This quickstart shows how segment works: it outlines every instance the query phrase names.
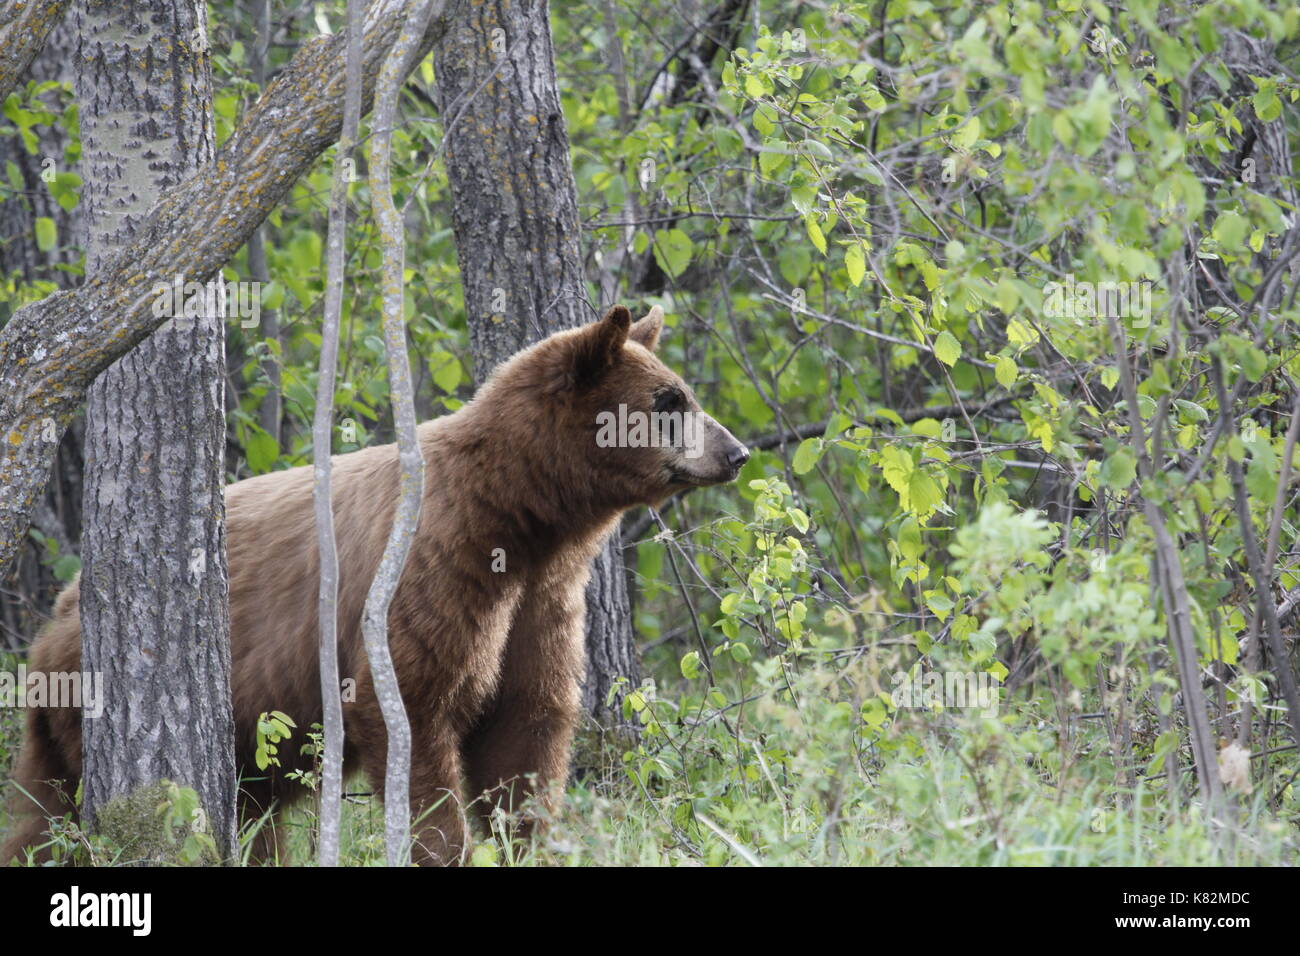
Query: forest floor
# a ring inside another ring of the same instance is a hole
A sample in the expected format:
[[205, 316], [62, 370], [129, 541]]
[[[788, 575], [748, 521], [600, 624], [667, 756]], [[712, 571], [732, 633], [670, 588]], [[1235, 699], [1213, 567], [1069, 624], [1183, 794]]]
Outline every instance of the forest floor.
[[[1290, 781], [1229, 797], [1214, 823], [1194, 796], [1194, 778], [1184, 772], [1179, 807], [1171, 811], [1165, 772], [1142, 775], [1133, 786], [1117, 786], [1101, 730], [1074, 736], [1072, 765], [1060, 766], [1052, 739], [1035, 727], [1022, 727], [1015, 713], [996, 719], [926, 715], [896, 717], [870, 747], [857, 752], [845, 745], [854, 735], [830, 721], [790, 723], [780, 707], [756, 708], [745, 729], [716, 720], [661, 730], [632, 750], [587, 750], [605, 761], [576, 776], [542, 835], [524, 844], [478, 834], [470, 860], [473, 865], [964, 865], [1171, 866], [1204, 865], [1293, 865], [1300, 845]], [[344, 865], [381, 865], [384, 857], [382, 807], [361, 777], [347, 781], [341, 861]], [[277, 831], [282, 865], [309, 865], [314, 856], [315, 811], [309, 800], [288, 813]], [[106, 866], [128, 862], [131, 855], [71, 828], [63, 828], [56, 841], [64, 861]], [[12, 709], [0, 712], [0, 755], [6, 768], [18, 751], [20, 723]]]

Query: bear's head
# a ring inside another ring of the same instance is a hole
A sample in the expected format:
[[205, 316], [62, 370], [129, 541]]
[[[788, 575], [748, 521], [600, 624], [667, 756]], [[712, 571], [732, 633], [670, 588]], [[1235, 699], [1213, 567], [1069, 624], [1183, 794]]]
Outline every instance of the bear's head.
[[599, 322], [552, 335], [503, 366], [494, 385], [509, 389], [513, 398], [529, 400], [531, 441], [548, 442], [548, 465], [569, 476], [570, 481], [586, 485], [601, 504], [620, 508], [658, 503], [676, 491], [734, 481], [750, 454], [746, 447], [701, 408], [691, 388], [655, 355], [663, 325], [663, 311], [657, 306], [635, 323], [626, 307], [614, 306]]

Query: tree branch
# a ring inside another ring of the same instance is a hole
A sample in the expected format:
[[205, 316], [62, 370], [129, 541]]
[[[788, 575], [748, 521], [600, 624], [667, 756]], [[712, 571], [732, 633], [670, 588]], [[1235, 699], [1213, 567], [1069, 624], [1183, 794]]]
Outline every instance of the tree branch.
[[320, 678], [322, 695], [324, 751], [322, 761], [319, 866], [338, 866], [340, 843], [344, 738], [345, 734], [340, 691], [337, 631], [339, 566], [332, 506], [331, 480], [334, 398], [344, 282], [344, 250], [346, 226], [348, 175], [359, 128], [361, 104], [361, 45], [358, 41], [363, 17], [362, 0], [347, 0], [347, 55], [343, 129], [334, 164], [326, 246], [327, 275], [316, 407], [313, 424], [314, 506], [320, 564], [318, 604]]
[[0, 100], [4, 100], [16, 87], [26, 73], [32, 62], [44, 47], [50, 32], [61, 21], [69, 0], [46, 0], [46, 2], [13, 2], [0, 18]]

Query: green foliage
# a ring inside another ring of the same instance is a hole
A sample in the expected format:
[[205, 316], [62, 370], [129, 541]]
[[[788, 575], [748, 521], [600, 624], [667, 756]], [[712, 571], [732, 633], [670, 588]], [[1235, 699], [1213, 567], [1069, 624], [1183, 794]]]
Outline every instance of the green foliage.
[[69, 582], [80, 572], [81, 562], [78, 555], [60, 553], [60, 546], [58, 541], [33, 528], [28, 531], [29, 536], [40, 547], [42, 563], [49, 567], [56, 579], [62, 582]]
[[278, 744], [292, 736], [292, 729], [297, 726], [289, 716], [280, 711], [262, 712], [258, 719], [256, 733], [256, 744], [254, 759], [258, 770], [265, 771], [271, 766], [279, 767]]
[[[666, 359], [699, 368], [704, 407], [757, 433], [824, 420], [826, 431], [778, 442], [749, 462], [738, 489], [753, 517], [725, 490], [680, 505], [675, 529], [638, 545], [639, 629], [652, 644], [648, 682], [623, 700], [644, 738], [623, 764], [638, 790], [673, 827], [661, 859], [708, 845], [717, 860], [802, 859], [852, 822], [915, 833], [926, 800], [949, 805], [962, 847], [937, 841], [934, 852], [967, 862], [1097, 862], [1127, 857], [1112, 844], [1119, 826], [1141, 859], [1220, 859], [1213, 835], [1186, 815], [1170, 825], [1199, 848], [1182, 858], [1164, 835], [1167, 759], [1190, 773], [1186, 731], [1153, 564], [1148, 502], [1178, 541], [1201, 671], [1213, 675], [1210, 721], [1231, 739], [1237, 704], [1273, 682], [1238, 653], [1258, 600], [1250, 588], [1227, 462], [1243, 463], [1253, 533], [1262, 537], [1272, 519], [1295, 375], [1293, 283], [1284, 280], [1265, 309], [1254, 297], [1284, 251], [1288, 189], [1242, 162], [1254, 121], [1284, 120], [1287, 143], [1295, 144], [1293, 68], [1241, 76], [1239, 31], [1293, 65], [1300, 13], [1251, 0], [1221, 4], [1145, 3], [1123, 10], [1065, 1], [960, 6], [841, 4], [833, 10], [762, 5], [757, 28], [715, 59], [717, 85], [657, 99], [630, 117], [617, 112], [617, 77], [566, 98], [581, 193], [597, 219], [669, 218], [691, 239], [689, 261], [664, 258], [666, 227], [656, 225], [654, 254], [669, 315], [716, 315], [708, 336], [680, 317]], [[1000, 685], [998, 720], [893, 705], [889, 677], [949, 672], [987, 676]], [[1257, 799], [1241, 816], [1287, 842], [1295, 839], [1294, 755], [1272, 722], [1251, 747], [1272, 753], [1253, 762]], [[611, 36], [559, 17], [560, 62], [594, 76]], [[763, 798], [782, 809], [782, 831], [733, 816], [742, 779], [763, 782], [776, 775]], [[658, 68], [657, 56], [623, 42], [630, 73]], [[856, 776], [829, 802], [798, 788], [844, 777]], [[971, 774], [982, 765], [1008, 785], [993, 798]], [[814, 820], [786, 856], [791, 811]], [[839, 844], [847, 859], [873, 836], [860, 829]], [[1220, 362], [1232, 404], [1222, 406], [1211, 373]], [[1121, 370], [1129, 368], [1138, 408], [1125, 402]], [[610, 248], [622, 240], [622, 225], [595, 233]], [[1280, 589], [1300, 584], [1285, 563], [1276, 570]], [[781, 773], [822, 753], [798, 781]], [[1068, 846], [1068, 852], [1010, 852], [1016, 846]], [[1296, 520], [1293, 503], [1280, 518], [1285, 538]], [[638, 178], [647, 157], [657, 174], [650, 185]]]

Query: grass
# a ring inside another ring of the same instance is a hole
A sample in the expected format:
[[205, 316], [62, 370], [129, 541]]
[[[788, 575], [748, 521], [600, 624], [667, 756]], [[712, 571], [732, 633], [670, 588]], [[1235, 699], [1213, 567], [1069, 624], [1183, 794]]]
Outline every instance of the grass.
[[[1144, 768], [1133, 786], [1120, 787], [1100, 724], [1064, 737], [1027, 702], [1005, 704], [996, 718], [963, 711], [898, 711], [880, 716], [843, 673], [812, 667], [785, 688], [727, 700], [720, 688], [665, 700], [644, 687], [632, 712], [643, 722], [643, 742], [631, 750], [587, 748], [587, 760], [540, 837], [523, 846], [480, 835], [471, 862], [481, 865], [613, 866], [632, 865], [801, 865], [1106, 866], [1287, 865], [1297, 857], [1297, 797], [1287, 777], [1296, 770], [1295, 751], [1272, 756], [1269, 766], [1257, 766], [1253, 793], [1234, 793], [1213, 820], [1194, 798], [1194, 781], [1186, 771], [1178, 806], [1171, 806], [1165, 776], [1158, 766]], [[354, 797], [345, 804], [342, 863], [377, 866], [383, 861], [383, 809], [374, 798]], [[286, 865], [309, 864], [313, 858], [314, 811], [309, 804], [289, 813], [280, 833]], [[101, 863], [126, 862], [125, 857], [74, 832], [61, 838], [74, 859]], [[15, 752], [17, 723], [9, 713], [0, 718], [0, 754]], [[369, 789], [359, 777], [346, 786], [353, 793]]]

